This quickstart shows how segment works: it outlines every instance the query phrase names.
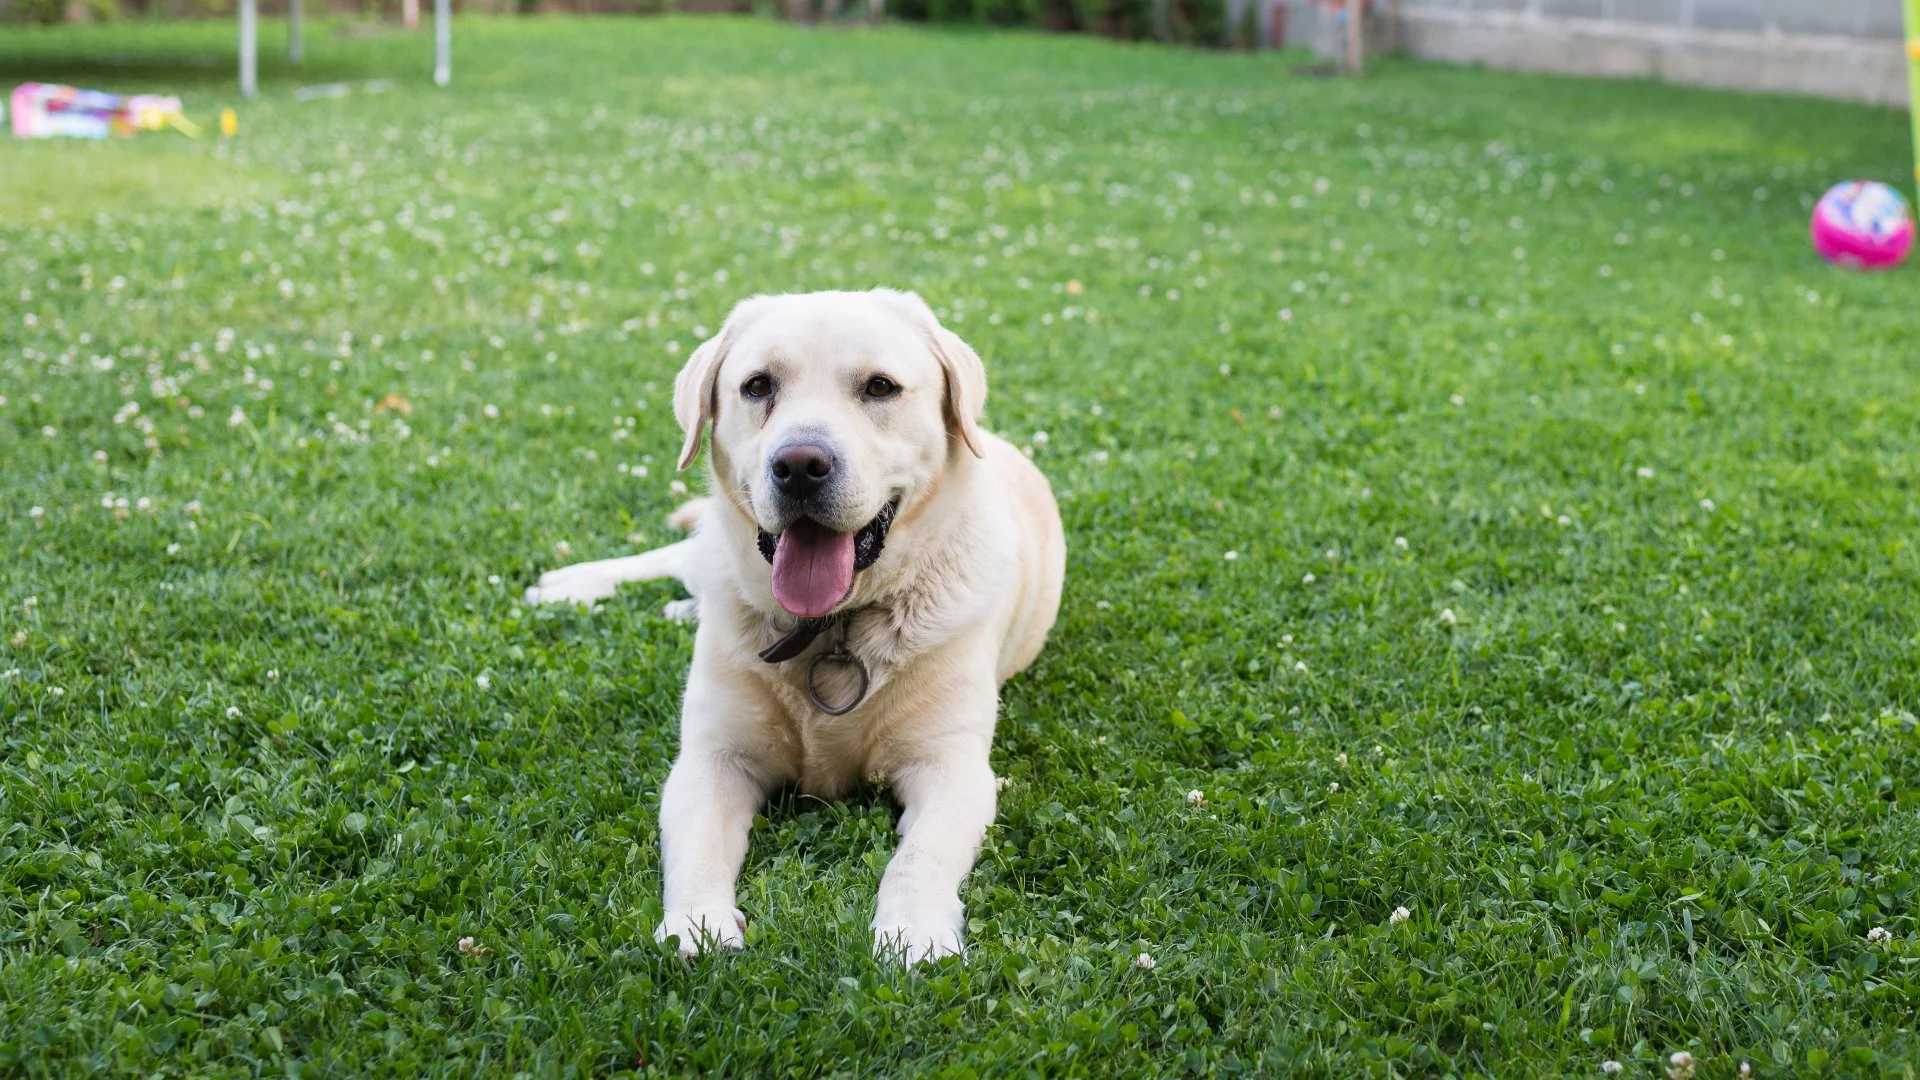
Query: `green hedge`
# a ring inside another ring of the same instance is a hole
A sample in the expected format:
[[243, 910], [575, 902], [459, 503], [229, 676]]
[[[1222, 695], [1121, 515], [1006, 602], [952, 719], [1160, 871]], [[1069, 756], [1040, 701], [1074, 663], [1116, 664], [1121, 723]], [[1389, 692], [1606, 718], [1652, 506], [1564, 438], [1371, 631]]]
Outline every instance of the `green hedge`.
[[[911, 21], [975, 23], [984, 25], [1099, 34], [1126, 39], [1157, 39], [1208, 46], [1252, 41], [1252, 3], [1247, 4], [1247, 24], [1232, 29], [1225, 0], [888, 0], [887, 16]], [[231, 17], [234, 0], [0, 0], [0, 23], [47, 24], [84, 21], [105, 21], [120, 17]], [[665, 10], [709, 10], [727, 5], [723, 0], [550, 0], [455, 0], [455, 9], [507, 13], [553, 10], [616, 14], [650, 14]], [[351, 14], [364, 17], [397, 18], [399, 0], [309, 0], [309, 14]], [[865, 12], [861, 0], [843, 0], [841, 18], [858, 18]], [[275, 15], [284, 9], [284, 0], [263, 0], [262, 15]], [[742, 11], [752, 0], [739, 0]], [[807, 6], [818, 11], [819, 0]]]
[[[888, 14], [902, 19], [936, 22], [971, 22], [989, 25], [1032, 27], [1045, 30], [1086, 32], [1130, 39], [1164, 38], [1168, 40], [1211, 45], [1251, 39], [1252, 25], [1240, 26], [1237, 33], [1230, 33], [1228, 10], [1224, 0], [1164, 0], [1164, 25], [1156, 29], [1155, 0], [889, 0]], [[1253, 9], [1251, 3], [1246, 10], [1250, 24]]]

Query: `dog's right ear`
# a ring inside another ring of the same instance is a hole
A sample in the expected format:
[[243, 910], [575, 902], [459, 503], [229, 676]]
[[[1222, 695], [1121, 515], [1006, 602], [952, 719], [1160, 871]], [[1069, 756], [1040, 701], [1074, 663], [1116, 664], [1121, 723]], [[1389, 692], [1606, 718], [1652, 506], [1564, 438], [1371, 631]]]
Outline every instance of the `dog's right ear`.
[[681, 470], [687, 469], [700, 451], [705, 430], [713, 417], [718, 376], [730, 345], [762, 297], [757, 296], [735, 305], [718, 333], [695, 349], [676, 378], [673, 400], [674, 417], [684, 431], [684, 439], [677, 466]]
[[684, 439], [677, 465], [680, 470], [688, 468], [700, 451], [705, 429], [712, 417], [717, 379], [723, 359], [728, 330], [724, 325], [720, 332], [694, 350], [675, 380], [673, 407], [676, 420], [683, 429]]

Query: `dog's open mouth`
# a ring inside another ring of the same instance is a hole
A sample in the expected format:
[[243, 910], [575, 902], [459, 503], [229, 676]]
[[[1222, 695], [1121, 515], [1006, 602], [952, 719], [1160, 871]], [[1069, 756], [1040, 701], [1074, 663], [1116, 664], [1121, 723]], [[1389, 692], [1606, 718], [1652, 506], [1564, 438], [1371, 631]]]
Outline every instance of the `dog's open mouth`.
[[778, 535], [761, 530], [758, 534], [759, 550], [772, 566], [772, 592], [783, 610], [800, 618], [819, 618], [828, 614], [851, 594], [856, 573], [872, 566], [879, 558], [898, 505], [897, 498], [887, 503], [871, 522], [855, 532], [835, 532], [809, 518], [799, 518]]

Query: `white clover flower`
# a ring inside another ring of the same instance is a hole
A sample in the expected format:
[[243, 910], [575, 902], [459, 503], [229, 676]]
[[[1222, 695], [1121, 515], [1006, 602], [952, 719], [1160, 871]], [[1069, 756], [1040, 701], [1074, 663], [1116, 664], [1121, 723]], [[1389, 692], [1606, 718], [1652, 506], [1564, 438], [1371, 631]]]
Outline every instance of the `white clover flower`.
[[1133, 961], [1134, 965], [1137, 969], [1150, 971], [1154, 969], [1157, 965], [1155, 958], [1149, 953], [1143, 951], [1136, 956]]
[[1620, 1061], [1609, 1059], [1602, 1062], [1600, 1068], [1604, 1076], [1609, 1077], [1618, 1077], [1623, 1073], [1624, 1067]]
[[1673, 1053], [1669, 1059], [1668, 1075], [1673, 1080], [1691, 1080], [1694, 1074], [1695, 1060], [1689, 1052], [1682, 1050]]
[[1230, 562], [1237, 561], [1239, 557], [1239, 553], [1234, 550], [1229, 550], [1222, 555], [1223, 559]]
[[47, 693], [53, 697], [63, 697], [65, 692], [64, 688], [57, 686], [48, 687]]
[[497, 406], [490, 403], [483, 406], [482, 412], [485, 417], [489, 419], [499, 418], [500, 412]]
[[1408, 541], [1404, 536], [1394, 538], [1393, 543], [1396, 548], [1403, 551], [1409, 550], [1410, 545]]
[[1296, 661], [1294, 668], [1295, 671], [1299, 673], [1304, 674], [1308, 672], [1308, 666], [1302, 661]]
[[488, 952], [488, 948], [477, 943], [473, 936], [464, 936], [458, 940], [456, 946], [461, 955], [468, 959], [477, 959]]
[[1406, 906], [1397, 906], [1390, 915], [1388, 920], [1390, 925], [1399, 925], [1408, 921], [1411, 917], [1411, 912]]
[[1344, 769], [1348, 766], [1349, 762], [1348, 755], [1344, 752], [1339, 752], [1334, 759], [1337, 766]]
[[279, 677], [279, 673], [277, 669], [270, 669], [265, 673], [265, 677], [270, 681], [276, 681]]
[[491, 683], [489, 676], [483, 674], [475, 677], [474, 682], [477, 688], [482, 691], [486, 691], [490, 689]]
[[44, 518], [45, 514], [45, 507], [36, 505], [29, 509], [29, 517], [36, 520]]
[[1893, 934], [1886, 928], [1879, 925], [1870, 929], [1865, 937], [1868, 942], [1874, 944], [1884, 944], [1892, 940]]
[[1048, 445], [1050, 441], [1050, 435], [1045, 431], [1035, 431], [1031, 437], [1031, 442], [1037, 446], [1044, 447]]
[[225, 714], [228, 719], [239, 719], [243, 712], [236, 706], [230, 706], [225, 710]]
[[1560, 514], [1556, 519], [1557, 525], [1564, 527], [1572, 525], [1572, 518], [1566, 514]]
[[1327, 790], [1329, 794], [1338, 794], [1341, 790], [1341, 786], [1337, 781], [1329, 783]]
[[1095, 452], [1092, 456], [1093, 463], [1104, 465], [1109, 461], [1109, 453], [1104, 450]]
[[93, 461], [97, 464], [105, 464], [108, 460], [108, 454], [103, 450], [95, 450], [91, 456]]
[[177, 555], [180, 550], [180, 546], [177, 542], [168, 544], [165, 550], [168, 556]]
[[20, 668], [8, 668], [4, 672], [0, 672], [0, 681], [11, 680], [20, 676]]
[[24, 648], [28, 640], [28, 636], [25, 630], [15, 633], [10, 640], [12, 647], [17, 648]]
[[1188, 805], [1196, 807], [1204, 805], [1206, 801], [1204, 793], [1201, 790], [1195, 789], [1189, 791], [1186, 796], [1186, 800]]
[[1655, 475], [1655, 470], [1651, 467], [1643, 466], [1636, 469], [1636, 475], [1643, 480], [1651, 480]]
[[1315, 583], [1316, 577], [1313, 573], [1309, 572], [1302, 576], [1302, 583], [1308, 585]]
[[1457, 624], [1457, 617], [1451, 608], [1446, 608], [1441, 612], [1439, 617], [1440, 621], [1447, 625], [1451, 626]]
[[1713, 513], [1716, 509], [1716, 505], [1711, 498], [1704, 498], [1700, 500], [1699, 505], [1702, 510], [1708, 513]]
[[486, 580], [489, 585], [496, 586], [500, 585], [502, 580], [500, 576], [496, 574], [494, 575], [489, 575]]
[[236, 406], [230, 414], [227, 420], [228, 427], [237, 427], [247, 422], [247, 416], [243, 408]]
[[191, 516], [200, 516], [202, 509], [202, 505], [200, 501], [196, 499], [188, 502], [183, 509]]
[[1013, 782], [1012, 777], [1000, 776], [995, 778], [996, 791], [1004, 791], [1008, 789], [1012, 786]]

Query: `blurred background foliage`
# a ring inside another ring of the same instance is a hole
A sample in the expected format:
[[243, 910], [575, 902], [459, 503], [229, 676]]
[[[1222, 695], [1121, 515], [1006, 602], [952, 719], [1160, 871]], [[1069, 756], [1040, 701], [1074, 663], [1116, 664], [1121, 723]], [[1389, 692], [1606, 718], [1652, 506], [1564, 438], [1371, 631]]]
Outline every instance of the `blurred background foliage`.
[[[644, 15], [671, 12], [755, 14], [804, 22], [856, 22], [879, 18], [1091, 33], [1128, 40], [1158, 40], [1212, 46], [1245, 45], [1253, 42], [1252, 3], [1245, 0], [878, 0], [646, 0], [454, 0], [455, 13]], [[232, 17], [237, 0], [0, 0], [0, 25], [47, 25], [109, 21], [119, 19], [183, 19]], [[345, 16], [366, 21], [347, 32], [372, 33], [401, 20], [403, 0], [308, 0], [308, 17]], [[262, 18], [284, 17], [289, 0], [260, 0]]]

